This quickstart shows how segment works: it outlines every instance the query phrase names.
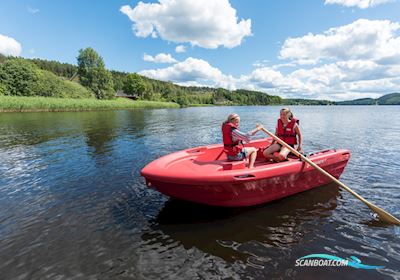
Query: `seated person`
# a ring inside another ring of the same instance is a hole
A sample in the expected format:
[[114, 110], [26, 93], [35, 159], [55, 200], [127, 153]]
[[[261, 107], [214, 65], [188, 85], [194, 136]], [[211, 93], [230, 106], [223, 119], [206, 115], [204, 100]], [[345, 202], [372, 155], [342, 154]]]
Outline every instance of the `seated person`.
[[[275, 131], [276, 136], [294, 148], [298, 143], [297, 150], [302, 154], [302, 142], [303, 138], [299, 126], [299, 120], [295, 119], [291, 111], [287, 108], [280, 109], [280, 117], [277, 121], [276, 132]], [[264, 157], [268, 160], [273, 160], [277, 162], [284, 161], [287, 157], [290, 152], [288, 148], [282, 146], [274, 140], [271, 145], [266, 148], [263, 152]]]
[[256, 127], [253, 131], [246, 133], [241, 132], [238, 128], [239, 126], [240, 119], [239, 115], [235, 114], [230, 114], [227, 119], [222, 125], [222, 129], [224, 148], [225, 153], [227, 154], [228, 160], [235, 161], [243, 160], [249, 157], [249, 163], [248, 168], [253, 168], [254, 164], [257, 154], [257, 149], [253, 147], [244, 147], [243, 142], [250, 142], [250, 136], [255, 134], [264, 127], [258, 123]]

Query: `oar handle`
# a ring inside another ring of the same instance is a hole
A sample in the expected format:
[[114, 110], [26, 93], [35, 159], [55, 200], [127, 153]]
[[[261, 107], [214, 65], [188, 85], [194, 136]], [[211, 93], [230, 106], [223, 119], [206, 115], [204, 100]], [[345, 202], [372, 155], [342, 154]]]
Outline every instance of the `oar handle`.
[[394, 216], [366, 200], [343, 183], [327, 172], [303, 155], [289, 145], [278, 137], [263, 127], [262, 130], [280, 144], [290, 150], [294, 154], [302, 160], [306, 162], [311, 166], [321, 173], [329, 178], [334, 182], [340, 186], [367, 205], [370, 209], [377, 213], [381, 219], [387, 222], [395, 224], [400, 226], [400, 220], [395, 217]]

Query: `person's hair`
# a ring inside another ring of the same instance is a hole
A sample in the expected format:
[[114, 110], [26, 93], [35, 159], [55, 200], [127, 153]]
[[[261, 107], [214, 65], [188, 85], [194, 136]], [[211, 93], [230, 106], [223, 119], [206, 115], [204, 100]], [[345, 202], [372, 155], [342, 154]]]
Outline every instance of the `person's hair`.
[[286, 113], [285, 114], [288, 118], [290, 120], [294, 117], [293, 114], [289, 108], [283, 108], [279, 111], [282, 112]]
[[226, 123], [230, 123], [234, 120], [239, 118], [240, 119], [239, 115], [235, 113], [231, 113], [233, 114], [230, 114], [225, 122]]

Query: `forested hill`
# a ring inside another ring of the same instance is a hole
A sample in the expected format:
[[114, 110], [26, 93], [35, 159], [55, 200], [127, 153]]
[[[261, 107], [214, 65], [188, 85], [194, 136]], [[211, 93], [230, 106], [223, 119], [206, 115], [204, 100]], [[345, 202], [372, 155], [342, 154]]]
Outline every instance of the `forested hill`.
[[337, 105], [400, 105], [400, 93], [392, 93], [380, 97], [380, 98], [375, 99], [371, 98], [367, 98], [352, 100], [348, 101], [336, 102]]
[[[91, 97], [101, 99], [113, 99], [116, 92], [120, 90], [141, 100], [164, 101], [170, 101], [178, 103], [183, 106], [195, 104], [226, 105], [266, 105], [300, 104], [311, 105], [330, 104], [334, 102], [316, 100], [294, 99], [283, 99], [279, 97], [256, 91], [244, 90], [236, 90], [232, 91], [221, 88], [197, 87], [186, 87], [167, 82], [147, 78], [136, 74], [116, 71], [109, 71], [105, 69], [103, 60], [93, 49], [89, 48], [80, 51], [77, 65], [39, 59], [29, 59], [0, 56], [0, 95], [39, 96], [76, 98], [85, 97]], [[84, 65], [99, 65], [99, 67], [90, 73], [85, 72], [87, 67]], [[96, 80], [104, 83], [100, 88]]]
[[[189, 87], [181, 86], [168, 82], [156, 80], [141, 76], [142, 79], [146, 85], [147, 92], [145, 94], [144, 99], [153, 100], [163, 100], [172, 101], [185, 104], [203, 104], [226, 105], [400, 105], [400, 93], [394, 93], [388, 94], [376, 99], [371, 98], [367, 98], [337, 102], [326, 100], [300, 99], [284, 99], [277, 96], [269, 95], [262, 92], [246, 90], [239, 90], [231, 91], [220, 88], [216, 89], [207, 87]], [[70, 77], [77, 73], [77, 66], [70, 64], [38, 59], [33, 59], [32, 61], [42, 69], [50, 71], [59, 76]], [[126, 76], [130, 73], [115, 71], [110, 71], [113, 77], [114, 87], [115, 91], [123, 89]]]

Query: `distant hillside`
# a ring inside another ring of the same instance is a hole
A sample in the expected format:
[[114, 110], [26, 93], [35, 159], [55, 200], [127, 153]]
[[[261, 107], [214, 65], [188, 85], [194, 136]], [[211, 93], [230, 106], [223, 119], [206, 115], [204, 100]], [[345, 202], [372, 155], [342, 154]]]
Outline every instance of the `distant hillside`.
[[336, 102], [337, 105], [400, 105], [400, 93], [390, 93], [392, 94], [388, 94], [376, 99], [370, 98], [357, 99], [348, 101]]
[[[232, 91], [226, 89], [220, 88], [185, 86], [177, 85], [171, 82], [162, 81], [140, 76], [146, 90], [143, 95], [137, 97], [142, 100], [165, 101], [175, 102], [181, 105], [201, 104], [220, 105], [218, 106], [231, 105], [330, 105], [335, 103], [330, 101], [322, 100], [294, 99], [282, 99], [281, 97], [267, 94], [263, 92], [239, 89]], [[40, 59], [28, 59], [18, 58], [22, 61], [28, 61], [43, 71], [48, 71], [65, 80], [66, 79], [79, 84], [80, 80], [77, 74], [78, 68], [75, 64], [61, 63], [57, 61], [51, 61]], [[130, 73], [112, 70], [110, 71], [113, 81], [114, 91], [122, 90], [126, 83], [127, 77]], [[5, 62], [10, 57], [0, 56], [0, 64]]]
[[400, 105], [400, 93], [392, 93], [383, 96], [377, 99], [377, 103], [380, 105]]
[[327, 100], [322, 100], [304, 99], [283, 99], [282, 102], [282, 104], [287, 105], [335, 105], [335, 102]]
[[[180, 86], [173, 83], [152, 79], [142, 76], [138, 76], [145, 89], [137, 98], [142, 100], [174, 102], [184, 106], [193, 104], [231, 105], [340, 105], [400, 105], [400, 93], [394, 93], [383, 96], [377, 99], [367, 98], [348, 101], [336, 102], [326, 100], [296, 99], [282, 99], [281, 97], [267, 94], [263, 92], [246, 90], [240, 89], [232, 91], [226, 89], [220, 88], [184, 86]], [[54, 96], [65, 97], [70, 95], [76, 98], [90, 96], [89, 90], [83, 91], [80, 82], [80, 78], [77, 74], [78, 66], [71, 64], [39, 59], [31, 59], [17, 58], [21, 65], [29, 63], [42, 71], [41, 77], [48, 80], [45, 81], [46, 93], [42, 90], [36, 94], [36, 89], [31, 91], [27, 94], [19, 90], [11, 94], [6, 92], [6, 86], [2, 85], [4, 81], [0, 80], [0, 95], [31, 95]], [[126, 86], [128, 77], [130, 73], [110, 70], [110, 71], [115, 92], [122, 89]], [[0, 66], [6, 67], [6, 62], [12, 58], [0, 55]], [[10, 81], [9, 84], [14, 85], [18, 82], [28, 83], [22, 79], [22, 75], [15, 76], [16, 81]], [[79, 93], [75, 93], [70, 94], [71, 91], [70, 86], [74, 86], [74, 92], [79, 87]], [[62, 79], [54, 79], [55, 75]], [[65, 89], [65, 83], [69, 88]], [[54, 88], [58, 89], [56, 94]], [[32, 86], [30, 82], [28, 86]], [[59, 86], [63, 83], [63, 87]]]
[[336, 102], [337, 105], [374, 105], [376, 104], [376, 100], [371, 98], [361, 98], [363, 99], [358, 99], [346, 101]]

